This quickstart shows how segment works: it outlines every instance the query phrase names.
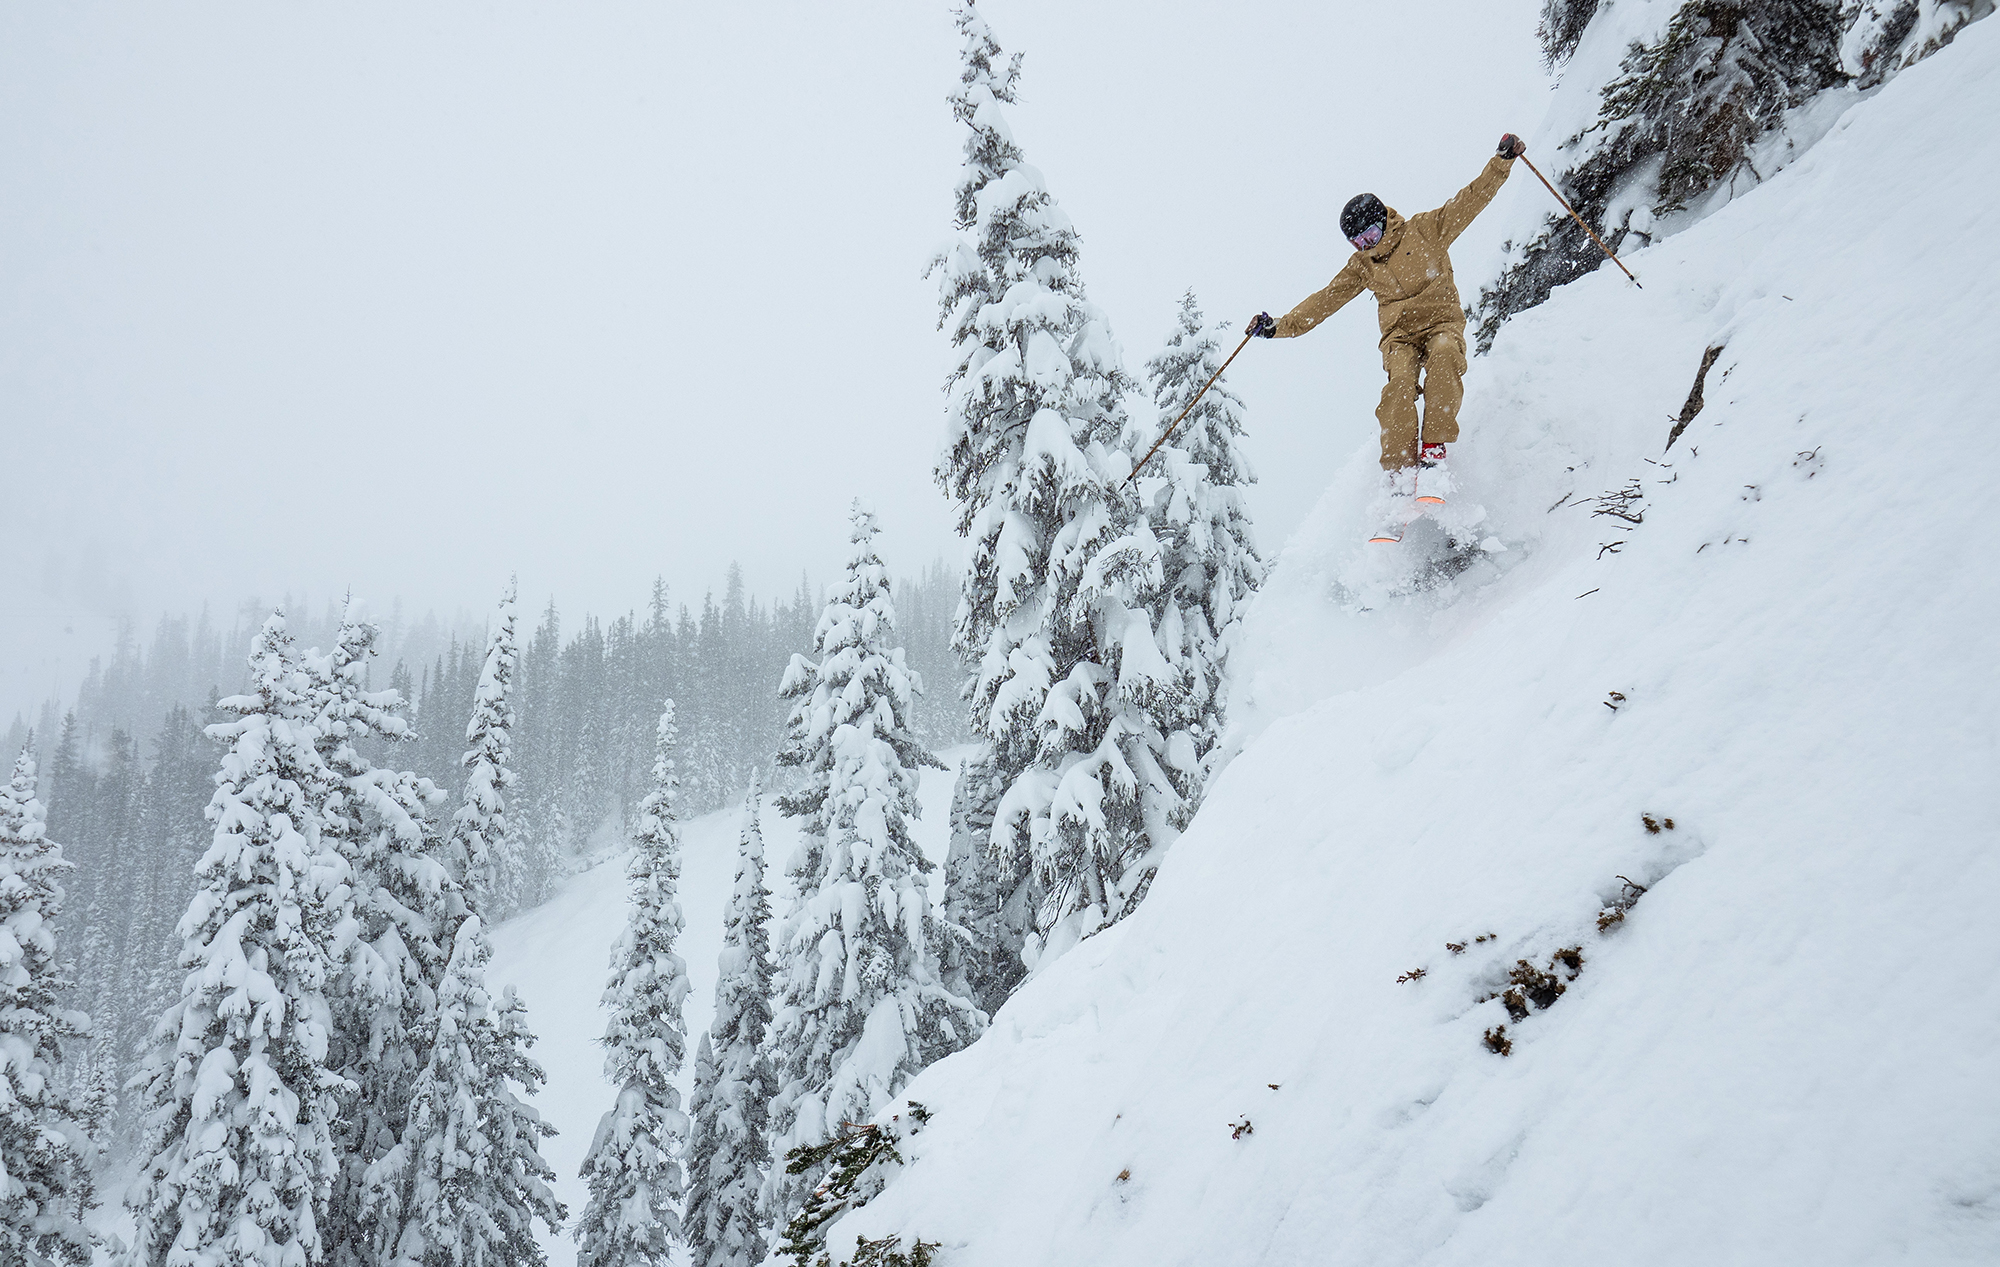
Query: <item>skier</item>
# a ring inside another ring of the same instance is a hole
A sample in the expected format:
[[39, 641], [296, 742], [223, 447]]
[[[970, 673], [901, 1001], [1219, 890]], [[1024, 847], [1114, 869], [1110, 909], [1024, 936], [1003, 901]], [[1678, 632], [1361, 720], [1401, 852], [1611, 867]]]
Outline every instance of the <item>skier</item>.
[[[1441, 207], [1405, 219], [1370, 192], [1355, 196], [1340, 213], [1340, 230], [1356, 250], [1333, 280], [1278, 320], [1263, 312], [1253, 319], [1246, 334], [1262, 337], [1293, 337], [1310, 331], [1367, 288], [1378, 299], [1383, 363], [1389, 377], [1376, 412], [1381, 431], [1381, 464], [1391, 496], [1413, 496], [1416, 468], [1442, 468], [1447, 444], [1457, 441], [1462, 376], [1466, 367], [1465, 314], [1453, 277], [1448, 248], [1497, 193], [1526, 147], [1518, 136], [1508, 132], [1480, 175]], [[1420, 431], [1416, 398], [1420, 392], [1427, 400]]]

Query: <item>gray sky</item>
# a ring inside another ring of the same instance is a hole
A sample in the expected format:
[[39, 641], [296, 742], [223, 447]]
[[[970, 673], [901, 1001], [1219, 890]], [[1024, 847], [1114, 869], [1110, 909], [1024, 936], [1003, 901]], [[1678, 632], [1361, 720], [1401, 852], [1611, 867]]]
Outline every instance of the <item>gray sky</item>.
[[[76, 678], [113, 617], [351, 588], [376, 604], [481, 612], [515, 570], [526, 600], [603, 613], [640, 605], [655, 573], [691, 603], [737, 558], [763, 595], [839, 567], [847, 500], [874, 499], [893, 569], [960, 552], [931, 476], [947, 354], [924, 261], [947, 237], [960, 138], [946, 106], [959, 51], [947, 4], [482, 3], [10, 5], [0, 10], [0, 529], [14, 574], [0, 591], [0, 719]], [[1408, 8], [1374, 2], [1227, 4], [985, 0], [1001, 41], [1028, 54], [1014, 132], [1084, 236], [1083, 273], [1137, 368], [1165, 335], [1188, 285], [1216, 318], [1284, 310], [1327, 279], [1348, 253], [1332, 222], [1347, 196], [1369, 188], [1405, 211], [1434, 206], [1475, 174], [1503, 128], [1533, 134], [1548, 93], [1532, 34], [1540, 0], [1434, 0], [1414, 22]], [[1260, 535], [1274, 553], [1339, 461], [1371, 436], [1380, 375], [1371, 305], [1359, 304], [1304, 341], [1249, 348], [1231, 377], [1248, 404]], [[1523, 175], [1453, 253], [1470, 296], [1505, 228], [1544, 193]]]

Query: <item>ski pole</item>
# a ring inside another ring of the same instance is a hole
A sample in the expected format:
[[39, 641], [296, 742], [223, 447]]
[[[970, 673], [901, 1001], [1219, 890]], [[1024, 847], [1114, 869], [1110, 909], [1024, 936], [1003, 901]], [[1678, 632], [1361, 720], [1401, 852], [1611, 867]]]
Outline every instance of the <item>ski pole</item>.
[[1530, 169], [1563, 207], [1591, 238], [1636, 286], [1643, 287], [1632, 273], [1564, 198], [1531, 161], [1522, 153], [1520, 159], [1527, 163]]
[[1120, 481], [1120, 489], [1134, 478], [1143, 467], [1171, 437], [1180, 424], [1228, 366], [1248, 343], [1253, 336], [1247, 333], [1238, 347], [1208, 380], [1161, 437], [1139, 461], [1125, 479]]

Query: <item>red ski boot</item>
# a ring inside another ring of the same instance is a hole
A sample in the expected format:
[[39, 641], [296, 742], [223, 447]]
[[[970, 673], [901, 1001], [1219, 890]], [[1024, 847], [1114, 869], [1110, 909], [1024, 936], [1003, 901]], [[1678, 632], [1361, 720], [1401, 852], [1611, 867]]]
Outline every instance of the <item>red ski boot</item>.
[[1415, 501], [1422, 506], [1444, 505], [1445, 495], [1452, 487], [1445, 465], [1446, 446], [1442, 443], [1424, 443], [1421, 447]]

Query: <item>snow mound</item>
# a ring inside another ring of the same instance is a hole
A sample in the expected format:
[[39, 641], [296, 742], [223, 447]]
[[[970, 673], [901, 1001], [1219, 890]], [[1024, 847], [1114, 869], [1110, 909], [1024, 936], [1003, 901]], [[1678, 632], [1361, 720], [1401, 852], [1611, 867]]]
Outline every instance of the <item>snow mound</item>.
[[[981, 1042], [925, 1072], [907, 1092], [932, 1112], [900, 1178], [834, 1230], [833, 1249], [894, 1232], [940, 1242], [949, 1267], [1036, 1264], [1990, 1262], [2000, 1255], [2000, 975], [2000, 688], [2000, 572], [1974, 555], [1994, 481], [1990, 285], [2000, 274], [1994, 176], [2000, 157], [2000, 24], [1980, 24], [1864, 102], [1784, 174], [1632, 261], [1644, 290], [1603, 269], [1514, 320], [1469, 377], [1459, 483], [1485, 512], [1476, 552], [1436, 539], [1392, 568], [1363, 544], [1368, 461], [1358, 455], [1281, 557], [1237, 652], [1239, 751], [1134, 918], [1055, 961], [1009, 1003]], [[1700, 415], [1662, 452], [1706, 347], [1721, 345]]]

